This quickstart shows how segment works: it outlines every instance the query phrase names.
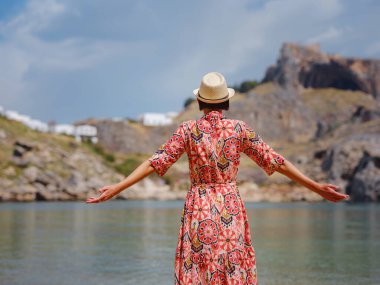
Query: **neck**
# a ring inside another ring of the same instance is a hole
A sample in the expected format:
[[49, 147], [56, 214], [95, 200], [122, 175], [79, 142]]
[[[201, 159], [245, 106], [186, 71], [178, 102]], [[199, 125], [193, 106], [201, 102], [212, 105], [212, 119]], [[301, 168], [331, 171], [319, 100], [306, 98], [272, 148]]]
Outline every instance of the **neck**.
[[221, 113], [222, 113], [222, 109], [210, 109], [207, 108], [203, 109], [204, 114], [206, 114], [212, 111], [217, 111]]

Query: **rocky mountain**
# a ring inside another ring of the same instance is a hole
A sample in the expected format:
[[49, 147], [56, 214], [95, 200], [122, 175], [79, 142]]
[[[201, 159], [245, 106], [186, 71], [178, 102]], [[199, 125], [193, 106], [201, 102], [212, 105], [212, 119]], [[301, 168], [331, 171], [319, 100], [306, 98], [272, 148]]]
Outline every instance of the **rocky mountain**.
[[[78, 143], [71, 137], [34, 131], [18, 122], [0, 117], [0, 201], [24, 201], [85, 200], [87, 197], [97, 195], [96, 190], [102, 186], [120, 181], [124, 176], [115, 171], [103, 158], [92, 151], [90, 145]], [[117, 198], [125, 199], [130, 198], [144, 198], [165, 197], [172, 198], [176, 193], [169, 192], [169, 187], [161, 180], [148, 178], [132, 187], [127, 191], [121, 193]]]
[[[282, 47], [276, 64], [269, 67], [261, 84], [245, 93], [239, 93], [231, 99], [230, 110], [226, 113], [227, 117], [244, 120], [267, 142], [308, 176], [317, 181], [337, 184], [357, 202], [380, 201], [380, 104], [379, 87], [380, 75], [379, 60], [346, 58], [321, 52], [317, 46], [302, 46], [286, 43]], [[147, 127], [131, 120], [117, 121], [95, 118], [78, 121], [96, 126], [98, 130], [99, 145], [108, 156], [116, 157], [115, 161], [111, 162], [66, 137], [58, 136], [46, 140], [45, 135], [34, 135], [33, 140], [24, 134], [12, 133], [11, 129], [0, 125], [0, 134], [4, 133], [7, 153], [6, 163], [1, 164], [0, 193], [4, 200], [26, 191], [32, 193], [26, 200], [55, 198], [42, 193], [59, 193], [68, 199], [81, 199], [98, 186], [121, 178], [114, 170], [131, 169], [131, 165], [149, 157], [160, 145], [166, 141], [177, 126], [184, 120], [199, 118], [202, 114], [198, 109], [197, 103], [193, 102], [180, 112], [171, 126]], [[320, 197], [278, 173], [269, 177], [246, 156], [242, 156], [239, 172], [239, 190], [246, 201], [321, 201]], [[184, 197], [189, 186], [187, 158], [185, 154], [179, 161], [170, 168], [163, 180], [153, 175], [134, 188], [120, 194], [120, 198], [145, 198], [176, 199]], [[31, 163], [24, 162], [30, 155]], [[4, 146], [4, 137], [0, 141]]]
[[276, 65], [269, 67], [264, 78], [264, 82], [275, 82], [284, 87], [327, 88], [333, 88], [347, 90], [360, 91], [369, 94], [380, 101], [380, 60], [351, 58], [345, 58], [338, 55], [332, 55], [321, 52], [318, 45], [314, 45], [303, 47], [293, 44], [287, 43], [282, 46], [278, 60]]

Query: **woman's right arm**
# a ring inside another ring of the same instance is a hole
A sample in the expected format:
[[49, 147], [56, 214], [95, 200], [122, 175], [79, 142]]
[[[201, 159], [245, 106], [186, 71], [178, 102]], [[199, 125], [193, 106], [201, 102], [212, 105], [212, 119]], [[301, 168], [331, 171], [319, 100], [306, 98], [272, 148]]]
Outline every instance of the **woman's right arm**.
[[133, 172], [117, 184], [107, 185], [97, 190], [102, 194], [98, 197], [91, 197], [86, 200], [86, 203], [97, 203], [106, 201], [138, 182], [155, 171], [155, 168], [151, 164], [149, 160], [146, 160], [138, 166]]
[[118, 194], [141, 180], [155, 171], [159, 176], [163, 176], [167, 171], [171, 165], [175, 163], [185, 151], [185, 132], [186, 134], [185, 126], [185, 122], [183, 122], [166, 142], [158, 148], [158, 149], [153, 155], [138, 166], [128, 177], [116, 184], [104, 186], [98, 190], [102, 195], [96, 198], [92, 197], [87, 199], [86, 203], [96, 203], [103, 202], [110, 199], [114, 196]]
[[344, 194], [337, 192], [339, 188], [338, 186], [331, 184], [321, 184], [311, 179], [302, 173], [289, 161], [285, 159], [283, 164], [279, 165], [276, 171], [286, 176], [292, 180], [302, 185], [326, 199], [333, 202], [338, 202], [345, 199], [349, 199], [349, 195]]

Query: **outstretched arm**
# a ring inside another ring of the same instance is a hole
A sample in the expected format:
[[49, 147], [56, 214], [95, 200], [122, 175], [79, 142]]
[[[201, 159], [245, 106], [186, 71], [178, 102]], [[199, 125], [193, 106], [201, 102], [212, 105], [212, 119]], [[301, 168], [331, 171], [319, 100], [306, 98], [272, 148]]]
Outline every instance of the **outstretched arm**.
[[331, 184], [321, 184], [309, 178], [302, 173], [289, 161], [285, 159], [283, 164], [278, 167], [276, 171], [286, 176], [296, 182], [302, 185], [326, 199], [333, 202], [338, 202], [344, 199], [349, 199], [349, 195], [344, 194], [337, 192], [339, 188], [338, 186]]
[[128, 176], [117, 184], [109, 185], [103, 187], [98, 190], [101, 194], [99, 197], [92, 197], [87, 199], [85, 203], [96, 203], [105, 201], [110, 199], [114, 196], [118, 194], [127, 188], [138, 182], [155, 171], [148, 160], [146, 160], [141, 164]]
[[167, 142], [160, 146], [154, 154], [135, 169], [130, 175], [120, 182], [116, 184], [102, 187], [98, 191], [103, 194], [96, 198], [92, 197], [86, 200], [87, 203], [96, 203], [105, 201], [120, 193], [120, 192], [136, 183], [155, 171], [158, 175], [163, 176], [172, 164], [174, 164], [185, 151], [186, 137], [186, 124], [184, 121], [174, 132]]

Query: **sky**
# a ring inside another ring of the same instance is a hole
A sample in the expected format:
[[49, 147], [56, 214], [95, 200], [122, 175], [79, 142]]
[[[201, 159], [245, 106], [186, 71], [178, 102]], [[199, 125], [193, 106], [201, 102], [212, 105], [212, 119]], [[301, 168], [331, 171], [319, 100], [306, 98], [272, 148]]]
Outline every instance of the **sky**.
[[140, 114], [148, 112], [180, 112], [187, 97], [193, 97], [192, 90], [198, 87], [203, 74], [217, 70], [225, 75], [228, 85], [232, 86], [246, 80], [261, 80], [268, 66], [275, 63], [281, 46], [285, 41], [304, 45], [318, 43], [323, 51], [350, 57], [380, 58], [380, 16], [380, 1], [374, 0], [250, 0], [215, 0], [171, 1], [143, 0], [0, 0], [0, 105], [4, 107], [46, 122], [69, 123], [92, 117], [101, 118], [137, 118]]

